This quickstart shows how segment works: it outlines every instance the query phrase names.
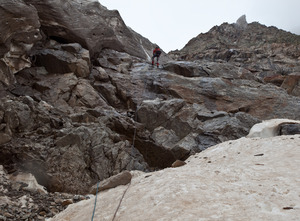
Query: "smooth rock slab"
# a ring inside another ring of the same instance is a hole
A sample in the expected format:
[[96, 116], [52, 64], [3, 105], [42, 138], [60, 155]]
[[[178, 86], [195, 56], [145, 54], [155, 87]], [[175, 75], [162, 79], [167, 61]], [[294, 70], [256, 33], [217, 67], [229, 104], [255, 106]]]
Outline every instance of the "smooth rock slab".
[[[117, 211], [115, 220], [124, 221], [131, 220], [135, 221], [145, 220], [149, 221], [166, 220], [192, 220], [247, 220], [251, 221], [264, 220], [276, 220], [280, 221], [291, 220], [296, 221], [299, 217], [300, 202], [299, 195], [300, 187], [298, 177], [300, 163], [300, 135], [285, 136], [262, 139], [258, 138], [252, 139], [244, 138], [219, 144], [189, 158], [185, 166], [176, 168], [170, 168], [147, 174], [135, 172], [130, 187], [122, 186], [100, 193], [98, 198], [94, 220], [112, 220], [119, 203], [120, 207]], [[63, 212], [48, 221], [65, 221], [70, 220], [74, 221], [89, 220], [93, 211], [95, 198], [71, 205]]]

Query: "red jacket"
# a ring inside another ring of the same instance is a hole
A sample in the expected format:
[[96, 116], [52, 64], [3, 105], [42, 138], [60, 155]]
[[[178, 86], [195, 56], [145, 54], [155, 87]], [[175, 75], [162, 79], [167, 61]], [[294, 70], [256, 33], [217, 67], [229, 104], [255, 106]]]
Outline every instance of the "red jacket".
[[158, 57], [161, 53], [161, 52], [160, 48], [155, 48], [153, 51], [153, 55], [158, 55]]

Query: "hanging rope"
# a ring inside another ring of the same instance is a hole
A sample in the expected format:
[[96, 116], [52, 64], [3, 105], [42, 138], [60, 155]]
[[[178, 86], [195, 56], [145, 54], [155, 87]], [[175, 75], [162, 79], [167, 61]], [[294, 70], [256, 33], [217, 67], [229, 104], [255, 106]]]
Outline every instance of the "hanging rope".
[[[137, 127], [135, 125], [134, 131], [132, 144], [131, 149], [132, 164], [131, 168], [133, 169], [134, 163], [133, 152], [134, 152], [136, 136], [137, 131]], [[146, 88], [146, 80], [144, 80], [144, 85], [143, 92], [141, 98], [139, 103], [138, 101], [135, 112], [135, 117], [134, 121], [137, 122], [137, 112], [139, 107], [143, 101], [144, 95]], [[125, 195], [131, 184], [131, 181], [128, 186], [124, 192], [119, 202], [118, 207], [117, 207], [113, 217], [112, 220], [113, 221], [115, 220], [117, 214], [123, 200]], [[98, 182], [97, 185], [97, 187], [95, 199], [94, 208], [91, 221], [93, 221], [96, 207], [97, 199], [97, 197], [99, 185], [100, 182]]]
[[124, 192], [120, 200], [117, 208], [114, 214], [112, 221], [114, 221], [116, 217], [118, 211], [120, 207], [125, 195], [131, 184], [131, 181], [128, 186]]
[[[133, 158], [133, 148], [135, 147], [135, 143], [136, 135], [137, 128], [135, 125], [133, 138], [132, 145], [131, 155]], [[139, 105], [137, 105], [135, 112], [135, 117], [134, 121], [137, 122], [137, 113]]]
[[[134, 121], [137, 122], [137, 112], [143, 101], [146, 88], [147, 80], [144, 79], [143, 84], [144, 82], [144, 85], [142, 95], [139, 102], [137, 102], [137, 106], [136, 107]], [[136, 135], [137, 131], [137, 127], [135, 124], [134, 127], [135, 125], [134, 130], [132, 145], [131, 151], [132, 163], [132, 170], [133, 168], [134, 160], [133, 156], [135, 145]]]
[[[132, 164], [131, 167], [133, 170], [134, 166], [134, 159], [133, 155], [135, 146], [136, 135], [137, 131], [137, 127], [135, 125], [134, 131], [132, 144], [131, 149]], [[139, 103], [138, 101], [135, 112], [135, 116], [134, 121], [137, 122], [137, 112], [139, 107], [143, 101], [146, 85], [146, 80], [144, 80], [144, 85], [143, 92], [141, 98]], [[117, 208], [114, 214], [112, 221], [114, 221], [116, 217], [118, 211], [120, 207], [125, 195], [129, 188], [131, 184], [131, 181], [128, 186], [124, 192], [120, 200]]]
[[94, 207], [92, 216], [91, 221], [93, 221], [96, 207], [97, 199], [98, 189], [100, 181], [99, 183], [98, 181], [97, 186], [96, 193]]

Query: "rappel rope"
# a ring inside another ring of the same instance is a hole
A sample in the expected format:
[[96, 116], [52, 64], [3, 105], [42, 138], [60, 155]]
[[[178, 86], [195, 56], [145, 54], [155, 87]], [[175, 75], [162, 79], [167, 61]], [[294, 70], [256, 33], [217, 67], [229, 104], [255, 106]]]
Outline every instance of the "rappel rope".
[[94, 207], [92, 216], [91, 221], [93, 221], [95, 212], [96, 205], [97, 201], [98, 189], [100, 182], [98, 182], [97, 185], [96, 193]]
[[120, 200], [117, 208], [112, 219], [112, 221], [114, 221], [116, 217], [118, 211], [120, 207], [125, 195], [131, 184], [131, 181], [128, 186], [124, 192]]
[[[131, 155], [130, 153], [132, 160], [132, 169], [134, 165], [134, 159], [133, 155], [135, 146], [136, 135], [137, 131], [137, 127], [135, 125], [134, 131], [132, 143], [131, 150]], [[136, 123], [137, 119], [137, 112], [139, 108], [143, 101], [145, 91], [146, 87], [146, 81], [148, 80], [144, 80], [144, 87], [143, 92], [141, 97], [141, 101], [138, 103], [137, 104], [135, 112], [135, 116], [134, 120]], [[117, 207], [113, 217], [112, 220], [113, 221], [115, 220], [117, 213], [120, 207], [126, 193], [130, 186], [131, 182], [130, 182], [128, 186], [124, 192], [119, 202], [118, 207]], [[97, 185], [95, 200], [93, 212], [92, 216], [91, 221], [93, 221], [95, 213], [97, 200], [98, 190], [100, 182], [98, 182]]]
[[[137, 128], [135, 125], [134, 131], [132, 144], [131, 149], [132, 166], [133, 169], [134, 163], [134, 159], [133, 155], [135, 146], [136, 134]], [[131, 181], [128, 186], [124, 192], [120, 200], [117, 208], [114, 214], [112, 221], [114, 221], [116, 217], [118, 211], [120, 207], [125, 195], [131, 184]], [[138, 102], [137, 104], [135, 112], [135, 117], [134, 119], [136, 123], [137, 119], [137, 112], [139, 108], [143, 101], [146, 85], [146, 80], [144, 80], [144, 87], [143, 92], [141, 98], [141, 100], [138, 105]]]
[[[140, 99], [140, 102], [137, 102], [137, 104], [135, 112], [134, 121], [137, 122], [137, 112], [142, 103], [144, 99], [145, 89], [146, 91], [146, 85], [147, 79], [145, 80], [144, 78], [144, 85], [142, 95]], [[133, 166], [134, 160], [133, 155], [135, 146], [135, 142], [136, 138], [137, 128], [135, 124], [133, 138], [131, 149], [132, 165], [132, 169], [134, 165]]]

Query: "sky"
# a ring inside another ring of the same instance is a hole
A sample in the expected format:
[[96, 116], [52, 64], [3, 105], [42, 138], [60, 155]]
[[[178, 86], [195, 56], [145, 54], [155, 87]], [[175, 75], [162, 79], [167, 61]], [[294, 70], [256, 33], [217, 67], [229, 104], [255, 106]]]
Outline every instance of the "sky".
[[127, 26], [131, 27], [135, 31], [147, 38], [152, 42], [157, 44], [166, 52], [178, 49], [182, 49], [188, 41], [200, 34], [208, 32], [213, 26], [220, 25], [225, 22], [234, 23], [240, 16], [245, 15], [248, 23], [257, 22], [269, 26], [273, 26], [300, 35], [300, 0], [151, 0], [99, 0], [99, 2], [110, 10], [117, 9]]

